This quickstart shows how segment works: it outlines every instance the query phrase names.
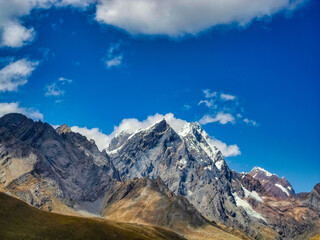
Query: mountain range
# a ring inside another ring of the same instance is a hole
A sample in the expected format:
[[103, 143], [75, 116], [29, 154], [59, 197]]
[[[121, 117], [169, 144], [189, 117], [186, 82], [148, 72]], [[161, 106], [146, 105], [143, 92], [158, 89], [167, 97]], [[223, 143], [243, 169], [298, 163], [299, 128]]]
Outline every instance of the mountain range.
[[187, 239], [307, 239], [320, 234], [320, 183], [309, 193], [296, 194], [292, 186], [287, 180], [258, 167], [253, 168], [249, 173], [239, 173], [230, 169], [218, 148], [212, 144], [208, 135], [198, 123], [187, 123], [180, 129], [175, 129], [164, 119], [145, 129], [139, 129], [133, 133], [121, 132], [114, 137], [107, 149], [100, 151], [93, 140], [74, 132], [65, 124], [55, 129], [50, 124], [32, 120], [21, 114], [11, 113], [0, 118], [0, 191], [42, 210], [49, 212], [87, 218], [98, 218], [104, 221], [114, 221], [129, 224], [137, 224], [147, 227], [154, 226], [171, 231]]

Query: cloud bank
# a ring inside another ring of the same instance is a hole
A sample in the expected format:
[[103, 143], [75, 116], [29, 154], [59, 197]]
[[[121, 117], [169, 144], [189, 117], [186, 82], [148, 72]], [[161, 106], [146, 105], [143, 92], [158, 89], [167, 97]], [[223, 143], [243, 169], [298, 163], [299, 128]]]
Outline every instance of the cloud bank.
[[231, 25], [244, 27], [254, 20], [267, 16], [271, 16], [282, 11], [291, 11], [295, 9], [306, 0], [197, 0], [91, 0], [0, 0], [0, 46], [16, 48], [26, 45], [34, 40], [35, 32], [32, 27], [28, 28], [20, 21], [22, 17], [30, 14], [33, 9], [47, 9], [51, 7], [72, 7], [81, 9], [85, 9], [91, 5], [95, 5], [96, 9], [95, 17], [96, 21], [123, 29], [132, 34], [137, 35], [141, 34], [150, 35], [167, 35], [173, 37], [179, 37], [188, 34], [195, 35], [202, 31], [221, 25]]
[[43, 114], [42, 114], [37, 110], [30, 108], [26, 108], [20, 107], [18, 102], [14, 102], [10, 103], [0, 103], [0, 117], [1, 117], [6, 114], [11, 113], [21, 113], [34, 120], [43, 120]]
[[234, 24], [238, 26], [245, 26], [255, 19], [270, 16], [280, 11], [295, 9], [302, 0], [298, 1], [282, 0], [246, 0], [242, 1], [238, 0], [148, 0], [102, 0], [97, 4], [96, 19], [97, 21], [115, 26], [124, 29], [132, 34], [144, 34], [153, 35], [158, 34], [167, 35], [175, 37], [187, 34], [196, 34], [207, 29], [220, 25]]

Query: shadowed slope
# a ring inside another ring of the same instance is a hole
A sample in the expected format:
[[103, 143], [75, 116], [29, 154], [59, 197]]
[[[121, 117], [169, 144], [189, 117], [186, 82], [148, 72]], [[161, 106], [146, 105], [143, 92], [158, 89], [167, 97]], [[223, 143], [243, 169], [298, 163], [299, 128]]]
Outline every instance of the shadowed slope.
[[15, 239], [26, 239], [30, 240], [43, 239], [52, 239], [57, 240], [61, 239], [65, 240], [70, 239], [79, 239], [77, 240], [86, 239], [104, 240], [113, 239], [137, 239], [142, 240], [165, 239], [183, 239], [182, 237], [172, 232], [160, 228], [135, 224], [118, 223], [99, 219], [93, 219], [60, 215], [39, 210], [19, 200], [0, 192], [0, 239], [12, 240]]

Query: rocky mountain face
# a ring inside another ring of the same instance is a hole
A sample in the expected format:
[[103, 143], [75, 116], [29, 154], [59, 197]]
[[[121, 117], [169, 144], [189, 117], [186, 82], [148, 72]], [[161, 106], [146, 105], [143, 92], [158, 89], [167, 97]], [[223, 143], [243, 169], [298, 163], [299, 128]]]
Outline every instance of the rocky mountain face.
[[[255, 237], [260, 236], [266, 226], [266, 220], [247, 203], [242, 199], [246, 194], [241, 182], [240, 177], [229, 169], [223, 158], [221, 153], [216, 147], [211, 145], [209, 137], [197, 123], [187, 123], [179, 133], [175, 132], [165, 120], [164, 120], [147, 129], [143, 129], [129, 136], [125, 142], [117, 148], [109, 152], [115, 166], [124, 180], [147, 177], [154, 179], [160, 177], [168, 188], [177, 195], [183, 196], [205, 217], [211, 221], [220, 222], [226, 225], [231, 226]], [[247, 182], [254, 181], [251, 177]], [[244, 202], [245, 208], [242, 207]]]
[[255, 179], [259, 180], [262, 185], [265, 189], [268, 194], [274, 197], [278, 198], [285, 199], [289, 197], [294, 197], [295, 193], [292, 186], [291, 185], [284, 177], [280, 178], [275, 174], [273, 174], [260, 167], [256, 167], [251, 170], [249, 174]]
[[297, 196], [297, 199], [301, 200], [303, 203], [304, 204], [315, 210], [320, 212], [320, 183], [319, 183], [317, 184], [316, 184], [313, 190], [309, 193], [304, 193]]
[[133, 133], [122, 132], [115, 136], [106, 150], [100, 152], [94, 141], [72, 131], [66, 124], [55, 130], [49, 124], [33, 121], [20, 114], [8, 114], [0, 119], [0, 190], [11, 194], [41, 209], [75, 215], [93, 214], [110, 219], [126, 222], [148, 224], [169, 228], [192, 239], [206, 239], [205, 236], [234, 239], [228, 232], [235, 233], [242, 239], [250, 238], [261, 239], [299, 239], [300, 236], [314, 232], [319, 221], [319, 186], [302, 198], [296, 197], [293, 189], [289, 182], [260, 168], [254, 168], [249, 174], [239, 173], [230, 170], [218, 148], [213, 145], [207, 133], [196, 123], [186, 123], [182, 129], [176, 131], [164, 120], [146, 129], [140, 129]]
[[[112, 160], [119, 173], [124, 180], [147, 177], [154, 179], [160, 177], [168, 188], [174, 193], [185, 197], [203, 216], [212, 221], [219, 222], [240, 230], [255, 238], [281, 238], [290, 239], [308, 231], [312, 232], [319, 215], [295, 201], [281, 201], [294, 197], [294, 191], [290, 183], [286, 180], [259, 168], [255, 168], [248, 174], [239, 174], [231, 171], [225, 162], [220, 151], [211, 144], [209, 137], [198, 123], [188, 123], [179, 131], [174, 131], [167, 122], [164, 120], [147, 129], [141, 129], [132, 134], [121, 133], [115, 137], [114, 144], [109, 153]], [[294, 210], [301, 213], [299, 218], [292, 217]], [[305, 221], [301, 220], [301, 215], [305, 216]]]
[[34, 122], [20, 114], [8, 114], [0, 119], [0, 162], [1, 166], [0, 173], [0, 187], [4, 188], [13, 193], [23, 200], [40, 208], [52, 210], [58, 205], [53, 202], [59, 202], [75, 209], [81, 209], [83, 204], [95, 202], [99, 198], [118, 181], [121, 180], [119, 174], [106, 154], [99, 151], [95, 144], [87, 140], [84, 136], [70, 131], [64, 126], [56, 131], [50, 124], [39, 122]]

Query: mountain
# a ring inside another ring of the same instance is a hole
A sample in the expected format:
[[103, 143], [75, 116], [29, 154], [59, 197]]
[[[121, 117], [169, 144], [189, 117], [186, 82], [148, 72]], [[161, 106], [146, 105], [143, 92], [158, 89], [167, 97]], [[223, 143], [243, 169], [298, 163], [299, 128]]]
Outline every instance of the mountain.
[[[286, 239], [306, 239], [307, 236], [317, 231], [319, 222], [320, 212], [316, 210], [319, 203], [317, 200], [318, 192], [315, 190], [305, 195], [304, 201], [296, 195], [292, 186], [284, 177], [280, 178], [275, 174], [273, 174], [264, 169], [259, 167], [255, 167], [246, 175], [260, 182], [265, 192], [258, 192], [264, 198], [260, 205], [252, 204], [259, 213], [263, 214], [268, 221], [268, 225]], [[307, 196], [311, 196], [308, 199]]]
[[177, 133], [164, 119], [156, 124], [146, 129], [142, 129], [129, 136], [125, 142], [121, 145], [109, 152], [110, 156], [122, 179], [126, 180], [128, 179], [148, 177], [155, 179], [160, 177], [168, 188], [177, 195], [183, 196], [205, 217], [209, 220], [222, 223], [256, 237], [264, 234], [263, 229], [267, 228], [265, 220], [260, 214], [253, 210], [249, 204], [243, 199], [245, 192], [241, 186], [240, 177], [229, 169], [223, 158], [221, 153], [216, 147], [212, 145], [208, 136], [198, 123], [188, 123]]
[[273, 174], [260, 167], [255, 167], [250, 171], [249, 175], [250, 175], [255, 179], [259, 180], [262, 185], [265, 189], [268, 194], [274, 197], [284, 199], [295, 196], [295, 194], [294, 190], [292, 186], [284, 177], [280, 178], [275, 174]]
[[1, 166], [0, 175], [0, 187], [6, 189], [26, 202], [31, 204], [41, 209], [60, 212], [60, 207], [65, 209], [64, 205], [72, 209], [68, 212], [73, 212], [74, 209], [79, 210], [88, 208], [87, 205], [91, 205], [104, 195], [120, 178], [118, 172], [113, 165], [106, 153], [101, 153], [95, 144], [87, 140], [84, 136], [70, 131], [66, 131], [66, 127], [58, 129], [58, 133], [50, 124], [32, 121], [21, 114], [8, 114], [0, 119], [0, 162]]
[[[319, 219], [319, 214], [298, 202], [290, 198], [294, 197], [294, 191], [290, 183], [286, 180], [259, 168], [255, 169], [248, 174], [240, 174], [230, 170], [217, 147], [212, 145], [209, 137], [198, 123], [188, 123], [179, 131], [175, 131], [164, 119], [156, 124], [146, 129], [141, 129], [132, 134], [123, 132], [117, 136], [109, 152], [110, 156], [122, 179], [129, 179], [149, 177], [153, 179], [160, 177], [168, 188], [175, 194], [183, 196], [208, 220], [218, 222], [239, 230], [254, 238], [264, 238], [268, 239], [281, 238], [290, 239], [298, 236], [306, 232], [313, 232]], [[288, 188], [288, 195], [284, 192], [282, 188]], [[295, 217], [294, 212], [300, 213]]]
[[0, 239], [13, 240], [19, 239], [38, 240], [42, 239], [53, 240], [75, 239], [79, 240], [92, 239], [99, 240], [107, 239], [122, 240], [139, 239], [143, 240], [166, 239], [184, 239], [184, 238], [172, 232], [158, 227], [144, 226], [136, 224], [120, 223], [100, 219], [66, 216], [42, 211], [27, 204], [19, 200], [0, 192]]
[[[55, 130], [48, 123], [35, 122], [20, 114], [8, 114], [0, 119], [0, 190], [16, 197], [40, 209], [65, 214], [79, 216], [108, 216], [101, 212], [114, 207], [114, 202], [108, 202], [111, 196], [120, 196], [125, 185], [130, 187], [132, 183], [123, 182], [122, 178], [108, 155], [105, 151], [100, 152], [94, 142], [79, 134], [74, 132], [65, 124]], [[176, 196], [168, 189], [164, 190], [165, 186], [159, 179], [152, 184], [156, 184], [158, 193], [162, 196], [164, 201], [158, 201], [162, 204], [167, 200], [166, 211], [171, 220], [177, 222], [176, 215], [182, 214], [184, 219], [180, 224], [202, 228], [209, 228], [208, 233], [215, 232], [228, 235], [205, 219], [187, 200], [182, 197]], [[146, 221], [145, 224], [153, 224], [176, 229], [176, 225], [168, 223], [158, 224], [160, 223]], [[151, 180], [141, 179], [142, 182]], [[191, 231], [187, 226], [186, 231]], [[168, 200], [165, 196], [171, 196]], [[187, 209], [191, 211], [183, 212]]]
[[187, 123], [180, 129], [173, 129], [167, 121], [163, 120], [145, 129], [139, 129], [133, 133], [122, 132], [116, 135], [106, 150], [100, 152], [94, 141], [74, 132], [65, 124], [56, 129], [46, 123], [33, 121], [20, 114], [9, 114], [0, 118], [0, 191], [5, 192], [43, 210], [78, 216], [95, 216], [124, 222], [158, 226], [172, 230], [190, 239], [234, 239], [238, 237], [242, 239], [300, 239], [317, 231], [320, 217], [318, 209], [319, 197], [318, 186], [312, 193], [304, 195], [303, 199], [296, 196], [292, 187], [288, 181], [260, 168], [253, 169], [249, 174], [232, 171], [228, 166], [219, 150], [213, 143], [208, 135], [198, 123]]

